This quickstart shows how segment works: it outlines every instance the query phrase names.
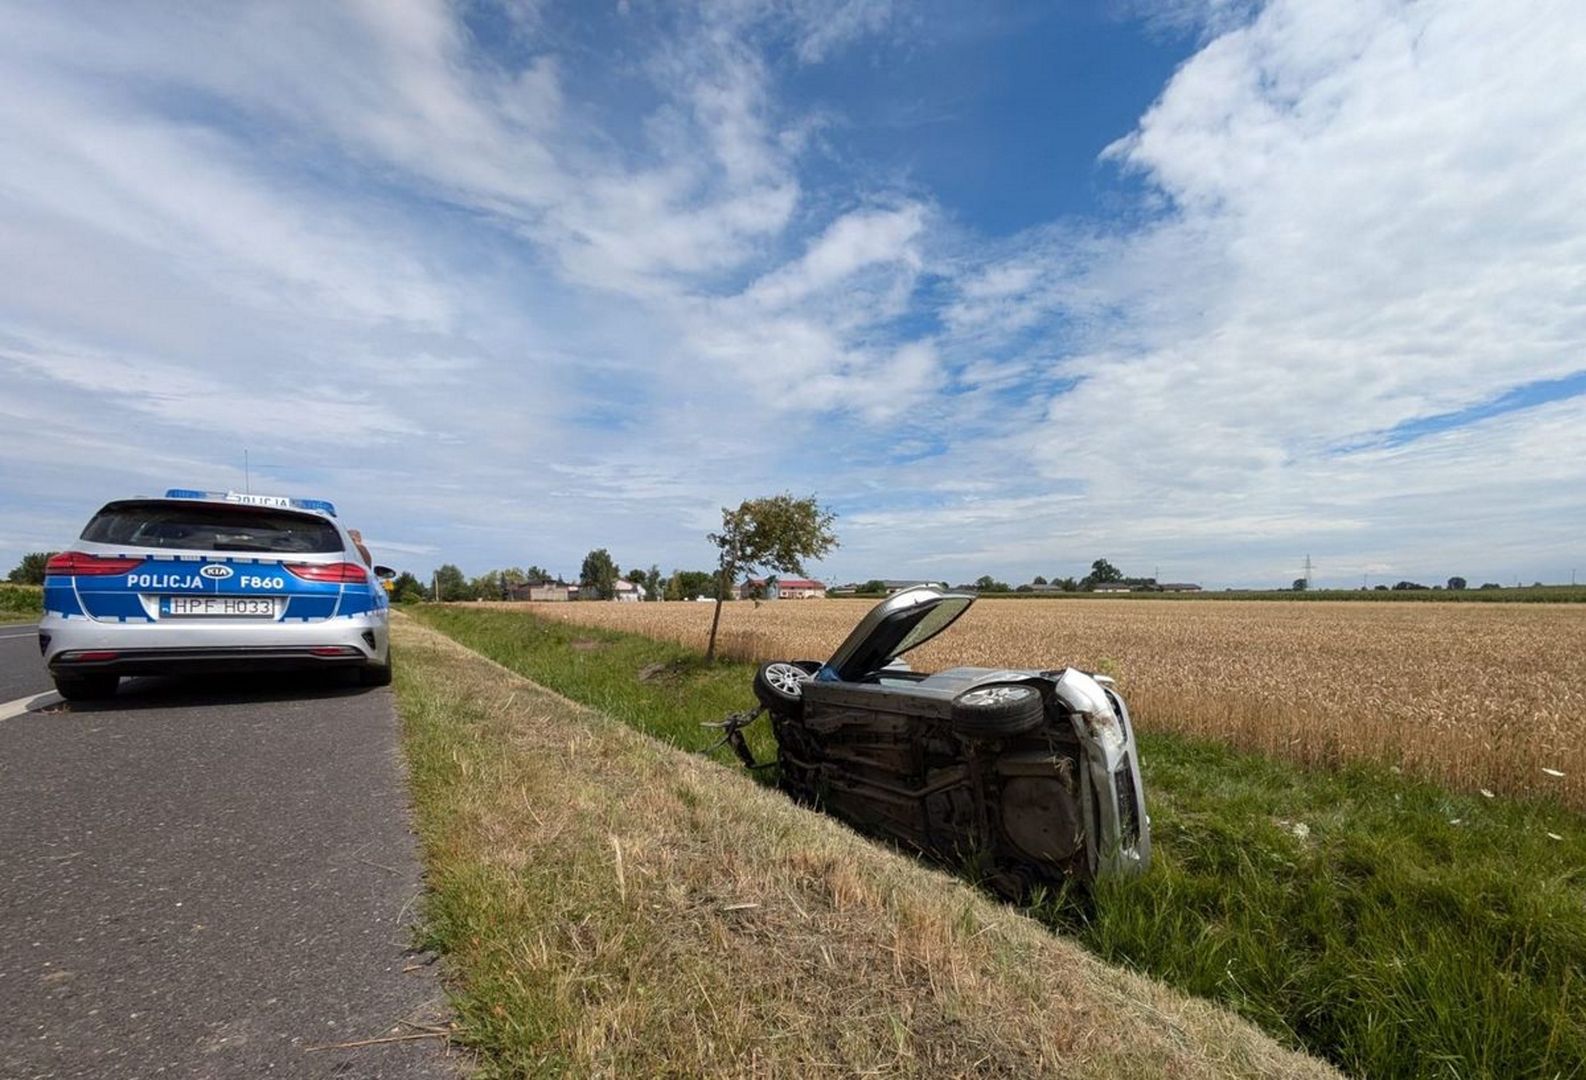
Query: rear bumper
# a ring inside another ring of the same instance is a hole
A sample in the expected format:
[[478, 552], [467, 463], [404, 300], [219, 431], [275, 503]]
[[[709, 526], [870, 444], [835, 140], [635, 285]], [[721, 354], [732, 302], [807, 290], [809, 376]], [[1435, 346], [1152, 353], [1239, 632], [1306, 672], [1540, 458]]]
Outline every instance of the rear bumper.
[[96, 650], [67, 650], [59, 653], [47, 664], [52, 674], [92, 672], [125, 676], [194, 674], [220, 672], [300, 670], [317, 668], [365, 666], [372, 661], [365, 651], [347, 645], [325, 645], [272, 648], [224, 647], [174, 649]]
[[388, 656], [388, 624], [384, 611], [360, 617], [286, 623], [185, 621], [119, 623], [48, 615], [38, 624], [43, 660], [52, 673], [93, 671], [123, 675], [176, 674], [208, 671], [277, 670], [384, 664]]

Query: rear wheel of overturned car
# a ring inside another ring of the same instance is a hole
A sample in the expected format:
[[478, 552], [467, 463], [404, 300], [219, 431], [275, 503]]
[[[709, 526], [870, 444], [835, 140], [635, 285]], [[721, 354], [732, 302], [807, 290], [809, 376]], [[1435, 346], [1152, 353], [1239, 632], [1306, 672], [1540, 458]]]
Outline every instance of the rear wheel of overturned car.
[[802, 692], [803, 684], [811, 679], [811, 673], [795, 663], [778, 661], [761, 665], [754, 678], [753, 688], [758, 701], [772, 713], [796, 718], [802, 714], [803, 700]]
[[1036, 729], [1043, 722], [1044, 708], [1039, 690], [1027, 685], [990, 685], [969, 690], [954, 700], [951, 722], [955, 733], [966, 738], [998, 738], [1020, 735]]
[[115, 694], [120, 678], [114, 674], [98, 673], [81, 673], [79, 674], [56, 674], [53, 679], [58, 693], [67, 701], [88, 701], [103, 700], [111, 697]]

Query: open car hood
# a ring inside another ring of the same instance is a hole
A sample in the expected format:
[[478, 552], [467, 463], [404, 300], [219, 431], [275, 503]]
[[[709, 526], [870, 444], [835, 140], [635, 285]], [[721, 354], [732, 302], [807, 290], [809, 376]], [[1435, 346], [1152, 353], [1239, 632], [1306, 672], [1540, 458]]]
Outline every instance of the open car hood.
[[853, 681], [879, 670], [910, 650], [930, 640], [952, 625], [976, 599], [973, 594], [950, 592], [928, 584], [901, 590], [878, 603], [856, 626], [827, 662], [817, 677], [826, 680]]

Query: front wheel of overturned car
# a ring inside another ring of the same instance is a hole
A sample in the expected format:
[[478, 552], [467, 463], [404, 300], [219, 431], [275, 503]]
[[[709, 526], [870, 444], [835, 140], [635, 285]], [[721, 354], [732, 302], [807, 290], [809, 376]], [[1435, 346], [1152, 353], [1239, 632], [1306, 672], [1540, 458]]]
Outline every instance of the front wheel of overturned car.
[[1040, 692], [1033, 687], [1025, 685], [994, 685], [974, 688], [954, 700], [951, 723], [956, 734], [969, 738], [998, 738], [1015, 736], [1035, 730], [1043, 722], [1044, 710]]
[[114, 695], [118, 687], [119, 677], [112, 674], [98, 673], [69, 674], [58, 674], [52, 677], [59, 695], [68, 701], [94, 701], [108, 699]]
[[793, 663], [783, 662], [768, 662], [759, 668], [754, 678], [753, 686], [756, 697], [762, 706], [775, 714], [796, 718], [802, 714], [803, 700], [802, 691], [804, 683], [810, 680], [812, 674]]

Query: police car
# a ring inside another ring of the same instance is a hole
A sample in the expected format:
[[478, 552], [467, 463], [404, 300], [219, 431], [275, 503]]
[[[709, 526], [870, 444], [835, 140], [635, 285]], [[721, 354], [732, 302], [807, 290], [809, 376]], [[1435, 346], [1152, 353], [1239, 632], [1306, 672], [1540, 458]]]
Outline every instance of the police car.
[[385, 685], [391, 680], [388, 597], [380, 579], [392, 576], [390, 568], [370, 565], [328, 501], [256, 494], [172, 489], [162, 497], [111, 501], [95, 514], [72, 549], [51, 557], [47, 565], [39, 635], [41, 650], [59, 693], [71, 701], [112, 696], [121, 676], [333, 667], [353, 668], [364, 685]]

